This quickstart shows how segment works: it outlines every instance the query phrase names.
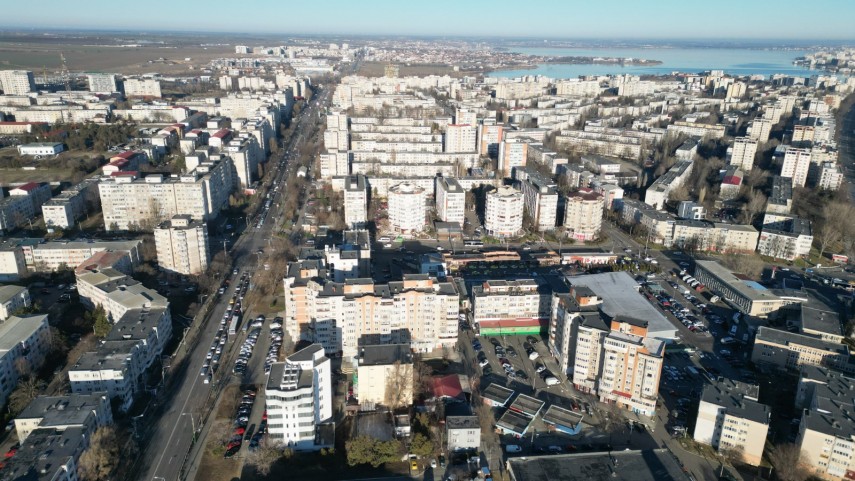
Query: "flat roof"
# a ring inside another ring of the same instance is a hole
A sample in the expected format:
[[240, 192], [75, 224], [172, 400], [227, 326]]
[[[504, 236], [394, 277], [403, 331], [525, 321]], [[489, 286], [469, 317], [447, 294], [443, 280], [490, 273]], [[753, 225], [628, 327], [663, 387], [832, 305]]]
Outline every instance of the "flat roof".
[[802, 329], [841, 336], [844, 334], [839, 312], [831, 306], [814, 291], [809, 291], [808, 302], [800, 304]]
[[402, 364], [412, 364], [413, 358], [409, 344], [390, 344], [384, 345], [368, 345], [360, 347], [359, 362], [359, 366], [391, 365], [398, 361]]
[[447, 429], [480, 429], [480, 424], [477, 416], [472, 415], [468, 416], [446, 416], [446, 425]]
[[92, 413], [103, 406], [109, 409], [109, 403], [106, 392], [97, 392], [90, 394], [71, 394], [59, 396], [38, 396], [30, 402], [24, 410], [15, 419], [42, 419], [39, 425], [42, 427], [72, 425], [83, 425]]
[[497, 420], [496, 426], [505, 430], [510, 431], [516, 434], [521, 435], [525, 434], [528, 428], [533, 421], [533, 418], [528, 417], [509, 409]]
[[715, 261], [696, 260], [696, 266], [706, 271], [710, 274], [740, 293], [742, 295], [752, 301], [778, 301], [779, 297], [770, 292], [764, 287], [749, 279], [744, 279], [739, 277], [730, 270]]
[[574, 428], [583, 421], [584, 416], [580, 414], [556, 405], [551, 405], [542, 416], [544, 423], [572, 428]]
[[566, 278], [573, 285], [586, 286], [604, 300], [599, 309], [612, 318], [620, 317], [646, 320], [648, 324], [648, 337], [668, 340], [676, 338], [677, 328], [638, 292], [638, 286], [634, 279], [626, 272], [610, 272], [604, 273], [577, 276]]
[[535, 417], [545, 404], [543, 401], [524, 394], [520, 394], [509, 407], [508, 409], [525, 415], [529, 417]]
[[30, 338], [41, 328], [48, 325], [48, 314], [39, 314], [22, 317], [11, 316], [0, 325], [0, 355], [5, 355], [6, 352], [12, 349], [20, 343]]
[[757, 329], [756, 339], [777, 344], [788, 346], [791, 344], [802, 345], [836, 354], [846, 355], [850, 354], [848, 348], [843, 344], [823, 340], [819, 338], [773, 328], [765, 326], [762, 326]]
[[687, 481], [691, 478], [682, 469], [674, 456], [665, 449], [656, 449], [645, 451], [618, 451], [512, 458], [508, 459], [508, 468], [514, 481]]
[[513, 395], [514, 391], [496, 383], [491, 383], [482, 393], [482, 397], [491, 401], [505, 405]]
[[733, 416], [762, 424], [768, 424], [771, 413], [769, 406], [757, 402], [759, 391], [757, 386], [729, 379], [721, 378], [709, 384], [705, 384], [700, 401], [724, 408], [727, 414]]

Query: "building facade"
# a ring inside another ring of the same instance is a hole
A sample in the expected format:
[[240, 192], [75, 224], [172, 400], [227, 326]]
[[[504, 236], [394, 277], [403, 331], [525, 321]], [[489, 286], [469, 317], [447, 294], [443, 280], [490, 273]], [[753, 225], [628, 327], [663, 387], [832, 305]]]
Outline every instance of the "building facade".
[[390, 229], [405, 234], [413, 234], [424, 230], [426, 218], [426, 190], [416, 184], [406, 182], [390, 187], [388, 193], [388, 216]]
[[495, 190], [488, 192], [486, 198], [485, 221], [485, 227], [488, 233], [492, 235], [505, 237], [508, 236], [514, 236], [520, 233], [522, 229], [524, 206], [524, 197], [522, 193], [510, 186], [503, 186]]
[[167, 271], [185, 275], [201, 275], [207, 270], [210, 258], [210, 251], [208, 239], [207, 224], [192, 220], [188, 215], [175, 215], [172, 219], [161, 224], [154, 230], [154, 235], [157, 253], [157, 260], [160, 268]]

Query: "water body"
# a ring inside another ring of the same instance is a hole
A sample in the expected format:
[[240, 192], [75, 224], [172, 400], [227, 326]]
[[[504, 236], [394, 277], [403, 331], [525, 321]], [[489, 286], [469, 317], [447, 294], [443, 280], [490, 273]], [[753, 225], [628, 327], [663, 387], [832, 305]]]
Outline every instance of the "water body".
[[554, 57], [565, 56], [631, 58], [662, 61], [659, 65], [647, 66], [637, 65], [593, 64], [584, 65], [570, 64], [541, 64], [531, 69], [506, 70], [491, 72], [488, 76], [510, 78], [526, 75], [542, 75], [553, 78], [574, 78], [579, 76], [619, 74], [646, 75], [662, 75], [677, 71], [691, 73], [701, 72], [707, 70], [721, 70], [734, 76], [783, 74], [797, 76], [808, 76], [824, 73], [819, 70], [813, 70], [792, 65], [794, 58], [807, 54], [807, 50], [776, 50], [737, 48], [671, 48], [658, 47], [654, 48], [521, 48], [512, 50], [523, 54]]

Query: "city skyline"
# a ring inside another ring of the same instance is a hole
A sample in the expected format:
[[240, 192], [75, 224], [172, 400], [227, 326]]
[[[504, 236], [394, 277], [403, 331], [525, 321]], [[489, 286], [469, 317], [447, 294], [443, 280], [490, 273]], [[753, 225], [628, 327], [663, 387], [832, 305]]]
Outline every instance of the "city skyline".
[[[228, 11], [228, 15], [212, 15], [204, 22], [198, 22], [199, 13], [194, 5], [160, 1], [122, 5], [124, 16], [107, 24], [91, 11], [110, 11], [116, 3], [99, 0], [88, 2], [89, 9], [81, 10], [57, 0], [46, 0], [43, 8], [35, 10], [25, 3], [4, 6], [7, 17], [15, 22], [0, 24], [5, 29], [77, 29], [190, 32], [222, 32], [250, 34], [389, 36], [475, 36], [507, 38], [664, 40], [714, 41], [724, 43], [737, 40], [854, 41], [849, 20], [855, 17], [855, 4], [837, 0], [820, 1], [821, 6], [838, 14], [827, 16], [815, 29], [800, 23], [797, 32], [788, 31], [787, 25], [800, 5], [791, 0], [776, 2], [773, 9], [761, 2], [722, 1], [710, 8], [668, 0], [658, 2], [655, 10], [647, 4], [625, 0], [611, 2], [608, 9], [588, 3], [571, 2], [559, 4], [542, 3], [521, 10], [509, 2], [489, 2], [478, 0], [462, 4], [444, 0], [438, 0], [425, 9], [401, 8], [390, 0], [373, 0], [369, 5], [333, 0], [325, 3], [323, 11], [300, 12], [295, 22], [289, 9], [271, 0], [259, 0], [249, 9], [234, 9], [225, 1], [215, 0], [207, 4], [211, 11]], [[705, 20], [700, 24], [694, 20], [700, 16]], [[169, 9], [168, 16], [164, 12], [158, 5]]]

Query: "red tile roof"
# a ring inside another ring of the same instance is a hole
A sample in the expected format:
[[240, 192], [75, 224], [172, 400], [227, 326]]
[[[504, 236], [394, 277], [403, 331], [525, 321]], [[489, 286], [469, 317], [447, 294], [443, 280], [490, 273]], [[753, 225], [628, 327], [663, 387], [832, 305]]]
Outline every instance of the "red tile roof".
[[39, 184], [34, 182], [29, 182], [16, 187], [14, 188], [17, 189], [25, 191], [31, 191], [39, 187]]
[[456, 398], [461, 397], [463, 392], [459, 377], [456, 373], [442, 377], [435, 377], [431, 379], [434, 397], [440, 398], [445, 397]]

